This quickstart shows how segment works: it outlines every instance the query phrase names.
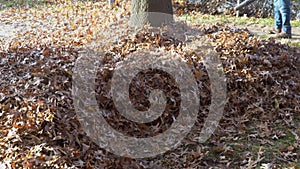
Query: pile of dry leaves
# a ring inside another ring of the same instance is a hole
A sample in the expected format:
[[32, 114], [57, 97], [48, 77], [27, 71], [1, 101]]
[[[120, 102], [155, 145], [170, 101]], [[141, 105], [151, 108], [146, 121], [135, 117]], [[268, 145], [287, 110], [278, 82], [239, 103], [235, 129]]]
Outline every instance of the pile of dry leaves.
[[[194, 52], [192, 43], [181, 36], [177, 37], [168, 32], [153, 32], [148, 28], [120, 36], [117, 43], [110, 39], [108, 44], [99, 33], [104, 30], [121, 34], [127, 27], [125, 22], [128, 17], [128, 3], [122, 3], [112, 11], [102, 2], [76, 2], [75, 5], [68, 1], [51, 7], [36, 9], [22, 9], [6, 11], [6, 22], [16, 22], [27, 18], [32, 25], [30, 29], [26, 30], [14, 39], [3, 39], [0, 48], [0, 168], [6, 168], [190, 168], [215, 166], [223, 168], [254, 167], [262, 164], [270, 166], [297, 164], [300, 158], [300, 130], [300, 74], [300, 50], [271, 40], [259, 40], [246, 30], [234, 29], [222, 25], [196, 24], [185, 25], [188, 30], [186, 35], [198, 37], [210, 42], [213, 48], [219, 55], [227, 81], [227, 101], [223, 117], [218, 128], [206, 143], [200, 145], [197, 141], [204, 120], [207, 115], [211, 99], [210, 82], [203, 60], [205, 53]], [[179, 148], [156, 157], [144, 159], [133, 159], [116, 156], [102, 149], [92, 141], [83, 130], [77, 118], [73, 104], [72, 89], [72, 78], [74, 65], [82, 50], [93, 47], [88, 44], [97, 44], [95, 50], [105, 49], [102, 66], [98, 73], [97, 99], [100, 107], [112, 112], [106, 119], [113, 127], [129, 135], [139, 137], [152, 136], [164, 131], [169, 127], [177, 116], [180, 99], [177, 86], [172, 85], [172, 78], [160, 70], [142, 71], [132, 82], [130, 92], [133, 103], [140, 111], [149, 107], [147, 86], [163, 89], [171, 99], [167, 103], [169, 112], [163, 115], [163, 120], [147, 124], [138, 124], [128, 121], [118, 114], [109, 95], [111, 77], [117, 64], [123, 62], [129, 55], [148, 49], [158, 49], [162, 51], [171, 51], [189, 65], [198, 83], [201, 97], [198, 119], [190, 134], [185, 138]], [[158, 84], [154, 81], [160, 81], [164, 84]], [[160, 74], [154, 79], [153, 74]]]

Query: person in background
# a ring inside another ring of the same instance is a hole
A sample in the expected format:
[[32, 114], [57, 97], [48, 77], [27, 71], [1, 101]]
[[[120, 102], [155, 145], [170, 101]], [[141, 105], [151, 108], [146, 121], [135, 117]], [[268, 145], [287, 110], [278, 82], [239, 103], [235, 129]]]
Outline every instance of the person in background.
[[278, 38], [292, 38], [290, 19], [291, 19], [291, 15], [290, 0], [274, 0], [274, 13], [275, 23], [273, 29], [269, 32], [273, 34], [277, 33], [279, 34], [275, 37]]

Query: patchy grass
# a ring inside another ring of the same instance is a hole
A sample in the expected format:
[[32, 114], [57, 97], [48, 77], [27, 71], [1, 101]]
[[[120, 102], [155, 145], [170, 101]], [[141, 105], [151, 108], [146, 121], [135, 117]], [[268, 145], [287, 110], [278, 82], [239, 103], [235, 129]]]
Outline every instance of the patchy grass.
[[[0, 0], [0, 4], [4, 6], [4, 8], [15, 7], [15, 8], [18, 7], [32, 7], [37, 6], [44, 5], [48, 3], [50, 3], [50, 1], [46, 0]], [[1, 7], [0, 9], [1, 11]]]
[[259, 36], [263, 39], [269, 39], [271, 36], [267, 34], [265, 35]]
[[[252, 166], [254, 168], [261, 169], [261, 167], [270, 163], [274, 165], [275, 163], [277, 168], [284, 168], [300, 166], [300, 163], [291, 163], [284, 157], [290, 155], [299, 151], [298, 146], [298, 141], [295, 135], [291, 131], [288, 126], [283, 125], [279, 125], [271, 129], [274, 131], [279, 131], [275, 135], [279, 138], [273, 138], [274, 133], [269, 136], [259, 135], [259, 129], [255, 127], [245, 129], [245, 134], [249, 136], [249, 135], [253, 134], [257, 136], [249, 138], [245, 137], [242, 137], [234, 142], [228, 143], [228, 146], [232, 148], [233, 151], [231, 155], [232, 161], [237, 161], [245, 159], [246, 155], [244, 152], [250, 152], [247, 156], [249, 159], [251, 156], [251, 159], [245, 163], [245, 166], [249, 167], [250, 164], [256, 164], [256, 167]], [[249, 124], [249, 126], [258, 126], [258, 124], [254, 123]], [[217, 154], [213, 154], [209, 157], [212, 159], [215, 157], [213, 155], [217, 156]], [[298, 122], [297, 119], [295, 122], [297, 127]], [[296, 129], [295, 133], [300, 132]], [[269, 140], [266, 143], [265, 140]]]
[[[239, 25], [252, 24], [256, 24], [268, 26], [272, 26], [274, 23], [274, 19], [272, 18], [264, 18], [246, 17], [241, 17], [225, 16], [211, 15], [205, 14], [201, 14], [191, 15], [185, 14], [187, 15], [182, 15], [181, 17], [187, 20], [192, 22], [211, 23], [234, 23]], [[291, 20], [291, 25], [294, 27], [300, 27], [300, 21], [293, 20], [292, 22]]]
[[[291, 41], [284, 39], [282, 39], [287, 41], [283, 43], [287, 43], [290, 47], [291, 46], [295, 47], [300, 48], [300, 42], [298, 41]], [[273, 37], [269, 34], [264, 34], [266, 35], [262, 35], [260, 36], [256, 35], [258, 38], [266, 40], [271, 38]]]
[[288, 44], [291, 46], [297, 47], [300, 48], [300, 42], [289, 42]]
[[[272, 141], [271, 145], [269, 144], [262, 146], [264, 153], [263, 152], [264, 159], [260, 162], [262, 163], [266, 163], [271, 161], [272, 160], [277, 164], [281, 167], [287, 167], [290, 165], [294, 166], [298, 164], [290, 164], [283, 158], [279, 156], [276, 156], [275, 160], [274, 158], [274, 154], [275, 154], [279, 155], [280, 153], [283, 157], [285, 153], [286, 155], [293, 152], [289, 150], [289, 147], [292, 147], [297, 144], [297, 141], [292, 133], [288, 131], [286, 131], [286, 127], [280, 127], [282, 131], [283, 131], [287, 134], [283, 137], [280, 137], [279, 139]], [[256, 151], [255, 150], [251, 152], [258, 152]], [[253, 146], [257, 148], [259, 147], [255, 146]]]
[[[271, 28], [273, 26], [274, 20], [273, 18], [265, 18], [245, 17], [241, 17], [223, 16], [217, 15], [199, 14], [189, 15], [191, 14], [186, 14], [179, 17], [179, 18], [192, 22], [204, 23], [208, 23], [227, 24], [232, 24], [245, 26], [245, 27], [254, 25], [260, 27], [269, 27]], [[286, 41], [285, 43], [289, 44], [288, 45], [300, 48], [300, 42], [298, 41]], [[300, 21], [294, 20], [291, 23], [292, 27], [296, 28], [294, 27], [300, 28]], [[258, 37], [262, 39], [268, 39], [272, 37], [271, 35], [267, 33], [263, 35], [259, 35]]]

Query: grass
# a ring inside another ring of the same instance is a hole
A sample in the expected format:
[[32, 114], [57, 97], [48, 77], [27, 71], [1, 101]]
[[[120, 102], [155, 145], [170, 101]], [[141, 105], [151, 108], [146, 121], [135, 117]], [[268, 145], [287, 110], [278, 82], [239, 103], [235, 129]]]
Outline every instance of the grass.
[[13, 7], [32, 7], [42, 5], [44, 5], [50, 2], [46, 0], [0, 0], [0, 4], [4, 5], [6, 8]]
[[290, 42], [288, 43], [291, 47], [292, 46], [299, 48], [300, 48], [300, 42]]
[[[192, 22], [209, 23], [234, 23], [240, 25], [256, 24], [268, 26], [272, 26], [274, 23], [274, 19], [272, 18], [264, 18], [246, 17], [242, 17], [224, 16], [213, 15], [203, 14], [192, 15], [184, 14], [186, 15], [182, 15], [181, 17], [187, 20]], [[292, 20], [291, 23], [292, 27], [300, 27], [300, 21]]]
[[[264, 18], [246, 17], [242, 17], [224, 16], [216, 15], [200, 14], [192, 15], [187, 14], [180, 16], [180, 18], [186, 20], [186, 21], [202, 23], [210, 23], [227, 24], [231, 24], [247, 26], [254, 25], [272, 27], [274, 23], [274, 19], [272, 18]], [[300, 41], [295, 41], [297, 42], [291, 41], [293, 42], [287, 42], [288, 45], [300, 48]], [[291, 21], [291, 26], [294, 27], [300, 27], [300, 21], [294, 20]], [[269, 39], [270, 35], [267, 34], [265, 35], [260, 36], [260, 38], [265, 39]]]
[[[260, 157], [265, 157], [261, 161], [257, 163], [257, 167], [256, 168], [260, 169], [264, 163], [265, 164], [272, 163], [283, 168], [290, 166], [300, 166], [300, 162], [294, 163], [290, 163], [284, 160], [275, 158], [281, 154], [287, 153], [288, 147], [293, 146], [296, 150], [293, 151], [294, 153], [300, 150], [297, 148], [298, 142], [295, 135], [291, 132], [289, 127], [285, 125], [279, 125], [271, 129], [281, 131], [280, 133], [284, 133], [286, 135], [277, 135], [280, 137], [277, 139], [272, 139], [272, 136], [258, 136], [254, 138], [240, 137], [242, 138], [233, 142], [228, 142], [229, 147], [232, 147], [233, 153], [231, 157], [233, 161], [241, 160], [241, 156], [243, 156], [243, 152], [247, 152], [251, 153], [252, 160], [256, 160], [258, 158], [258, 154], [260, 147], [263, 153]], [[248, 135], [252, 133], [257, 133], [258, 129], [257, 127], [250, 128], [245, 129], [245, 134]], [[252, 126], [258, 126], [258, 123], [252, 122], [247, 125]], [[296, 126], [300, 123], [299, 119], [295, 119]], [[268, 142], [262, 144], [261, 140], [268, 140]], [[295, 129], [297, 130], [293, 132], [299, 132], [299, 130]], [[213, 153], [210, 157], [213, 158]]]
[[[287, 167], [292, 164], [289, 164], [279, 159], [273, 159], [274, 157], [274, 153], [279, 154], [286, 150], [288, 146], [295, 145], [297, 141], [295, 138], [295, 137], [291, 132], [287, 131], [285, 136], [280, 138], [277, 140], [272, 141], [273, 145], [267, 145], [263, 146], [264, 151], [264, 155], [265, 159], [260, 162], [264, 163], [264, 162], [266, 163], [270, 161], [270, 160], [274, 160], [274, 162], [282, 167]], [[279, 127], [279, 130], [286, 131], [286, 127], [282, 126], [283, 127]], [[255, 146], [254, 145], [254, 149], [256, 148], [257, 149], [259, 147]], [[292, 165], [296, 166], [299, 164], [294, 164]], [[258, 152], [254, 150], [253, 153], [254, 152]]]

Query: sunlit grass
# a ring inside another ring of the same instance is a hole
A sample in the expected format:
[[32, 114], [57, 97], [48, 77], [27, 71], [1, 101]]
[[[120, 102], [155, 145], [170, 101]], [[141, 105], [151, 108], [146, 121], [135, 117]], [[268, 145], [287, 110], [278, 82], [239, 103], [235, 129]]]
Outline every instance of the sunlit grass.
[[[200, 14], [192, 15], [187, 14], [180, 16], [180, 17], [192, 22], [209, 23], [234, 23], [239, 25], [243, 25], [256, 24], [267, 26], [272, 26], [274, 23], [274, 19], [272, 18], [264, 18], [246, 17], [242, 17], [224, 16], [212, 15], [204, 14]], [[300, 21], [292, 20], [291, 23], [292, 27], [300, 27]]]
[[50, 0], [0, 0], [0, 4], [4, 7], [2, 7], [3, 9], [13, 7], [13, 8], [26, 7], [32, 7], [37, 6], [44, 5], [48, 3], [52, 3], [51, 2]]
[[300, 48], [300, 42], [289, 42], [288, 44], [291, 46], [297, 47]]

